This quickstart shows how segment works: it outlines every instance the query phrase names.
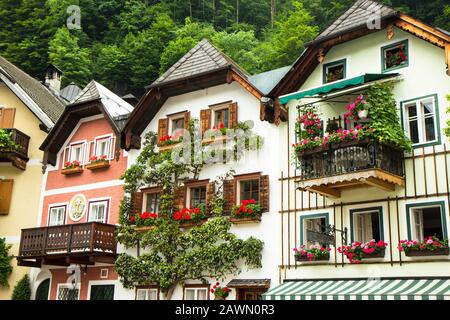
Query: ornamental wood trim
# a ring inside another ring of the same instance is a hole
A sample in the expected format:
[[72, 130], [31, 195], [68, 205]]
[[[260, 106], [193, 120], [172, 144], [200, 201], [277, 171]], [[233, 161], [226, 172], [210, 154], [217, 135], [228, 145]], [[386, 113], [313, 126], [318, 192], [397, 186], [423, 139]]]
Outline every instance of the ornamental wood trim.
[[262, 98], [263, 94], [252, 85], [246, 80], [237, 73], [233, 71], [231, 73], [232, 80], [236, 81], [237, 82], [247, 91], [259, 100]]

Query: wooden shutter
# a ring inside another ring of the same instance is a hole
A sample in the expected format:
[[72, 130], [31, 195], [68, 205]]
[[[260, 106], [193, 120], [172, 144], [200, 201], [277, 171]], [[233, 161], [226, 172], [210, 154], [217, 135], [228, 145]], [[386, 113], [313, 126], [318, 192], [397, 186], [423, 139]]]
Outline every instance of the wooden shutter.
[[270, 205], [269, 198], [270, 200], [269, 187], [269, 177], [268, 175], [264, 175], [260, 177], [260, 204], [262, 208], [262, 212], [266, 212], [270, 210]]
[[211, 128], [211, 109], [204, 109], [206, 110], [201, 110], [200, 115], [201, 128], [202, 134]]
[[187, 130], [189, 130], [190, 113], [188, 110], [184, 115], [184, 128]]
[[238, 106], [237, 102], [230, 104], [229, 111], [229, 117], [230, 115], [229, 124], [229, 128], [232, 128], [237, 124], [238, 120]]
[[236, 203], [236, 194], [235, 181], [234, 179], [232, 180], [226, 180], [224, 181], [223, 190], [223, 196], [225, 201], [224, 206], [224, 214], [231, 214], [232, 208]]
[[2, 109], [1, 110], [1, 122], [0, 124], [1, 128], [14, 128], [14, 122], [15, 112], [15, 108], [4, 108]]
[[209, 182], [206, 188], [206, 211], [207, 215], [210, 215], [211, 211], [210, 204], [209, 205], [210, 200], [214, 197], [215, 191], [215, 182]]
[[9, 214], [12, 195], [13, 184], [14, 180], [0, 180], [0, 214], [4, 215]]
[[142, 210], [143, 206], [143, 192], [142, 192], [138, 191], [140, 192], [135, 192], [131, 194], [131, 215], [140, 214], [144, 211]]
[[158, 124], [158, 141], [165, 136], [169, 135], [168, 134], [168, 120], [170, 120], [166, 118], [164, 119], [159, 119]]
[[175, 188], [174, 193], [174, 207], [175, 211], [177, 211], [181, 210], [186, 207], [186, 187], [182, 186], [183, 187], [179, 187]]

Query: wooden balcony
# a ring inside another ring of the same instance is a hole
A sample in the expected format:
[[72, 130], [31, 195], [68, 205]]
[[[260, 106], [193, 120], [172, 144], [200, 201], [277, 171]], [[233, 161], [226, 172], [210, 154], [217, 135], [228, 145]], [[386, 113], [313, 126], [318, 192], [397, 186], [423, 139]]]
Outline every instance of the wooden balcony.
[[22, 266], [41, 267], [42, 264], [49, 265], [68, 266], [72, 264], [93, 265], [97, 262], [108, 263], [112, 263], [115, 261], [117, 244], [115, 238], [115, 226], [101, 223], [91, 222], [93, 223], [86, 223], [27, 229], [23, 229], [22, 232], [18, 260], [18, 265]]
[[13, 166], [14, 166], [22, 170], [26, 170], [26, 164], [29, 160], [28, 156], [28, 152], [30, 137], [17, 129], [3, 129], [6, 131], [11, 133], [11, 138], [12, 142], [16, 145], [16, 148], [8, 148], [0, 147], [0, 162], [11, 162]]
[[387, 145], [372, 141], [354, 141], [335, 144], [322, 148], [322, 147], [301, 152], [298, 156], [301, 166], [301, 170], [302, 174], [299, 182], [299, 189], [318, 193], [331, 198], [340, 198], [342, 190], [373, 186], [380, 188], [386, 191], [395, 191], [395, 185], [404, 187], [404, 167], [403, 152]]

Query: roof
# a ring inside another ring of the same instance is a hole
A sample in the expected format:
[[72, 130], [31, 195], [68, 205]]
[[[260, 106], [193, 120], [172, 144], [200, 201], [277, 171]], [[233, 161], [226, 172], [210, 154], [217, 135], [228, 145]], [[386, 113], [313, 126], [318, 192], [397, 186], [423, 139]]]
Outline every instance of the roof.
[[121, 98], [105, 87], [97, 82], [93, 80], [70, 102], [69, 108], [74, 105], [76, 105], [87, 102], [100, 100], [103, 105], [111, 118], [113, 118], [129, 114], [133, 111], [133, 106], [132, 106]]
[[164, 83], [187, 78], [225, 68], [232, 66], [242, 75], [246, 77], [249, 75], [230, 58], [210, 43], [207, 39], [203, 39], [154, 82], [150, 87], [154, 87]]
[[67, 86], [64, 88], [59, 92], [59, 96], [64, 99], [68, 102], [72, 101], [75, 98], [79, 95], [82, 90], [82, 89], [78, 87], [75, 83], [72, 82], [72, 83]]
[[359, 0], [354, 3], [354, 5], [349, 9], [319, 35], [314, 41], [315, 42], [330, 38], [353, 29], [363, 26], [373, 19], [374, 14], [380, 14], [380, 18], [384, 19], [398, 14], [398, 12], [388, 6], [382, 4], [371, 0]]
[[[4, 74], [13, 84], [17, 84], [41, 110], [51, 121], [53, 125], [58, 119], [64, 110], [64, 106], [43, 84], [26, 73], [1, 56], [0, 57], [0, 73]], [[46, 123], [41, 119], [46, 126], [51, 127], [52, 125]]]
[[264, 288], [269, 288], [270, 286], [271, 280], [269, 279], [232, 279], [227, 285], [227, 287], [234, 288], [253, 288], [257, 287]]
[[410, 278], [391, 278], [329, 279], [313, 279], [293, 281], [287, 281], [262, 295], [264, 300], [359, 300], [363, 299], [368, 300], [385, 300], [389, 299], [396, 300], [439, 300], [450, 299], [450, 279], [446, 277]]
[[290, 70], [291, 66], [287, 66], [261, 73], [251, 76], [248, 79], [250, 83], [251, 83], [259, 90], [264, 94], [268, 94], [283, 77]]

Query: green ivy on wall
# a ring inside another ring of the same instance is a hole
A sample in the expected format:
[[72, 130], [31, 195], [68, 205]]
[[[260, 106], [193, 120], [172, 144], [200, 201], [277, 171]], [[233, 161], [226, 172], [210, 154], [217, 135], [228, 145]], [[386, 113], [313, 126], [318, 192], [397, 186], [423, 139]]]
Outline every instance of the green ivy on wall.
[[[447, 126], [444, 130], [445, 135], [449, 138], [450, 138], [450, 120], [447, 120]], [[450, 94], [447, 95], [447, 99], [450, 103]], [[447, 108], [447, 112], [449, 115], [450, 111], [450, 107]]]
[[11, 245], [7, 244], [5, 239], [4, 238], [0, 238], [0, 287], [7, 287], [9, 286], [8, 281], [8, 279], [13, 269], [11, 262], [13, 258], [13, 256], [9, 254], [9, 250], [11, 249]]

